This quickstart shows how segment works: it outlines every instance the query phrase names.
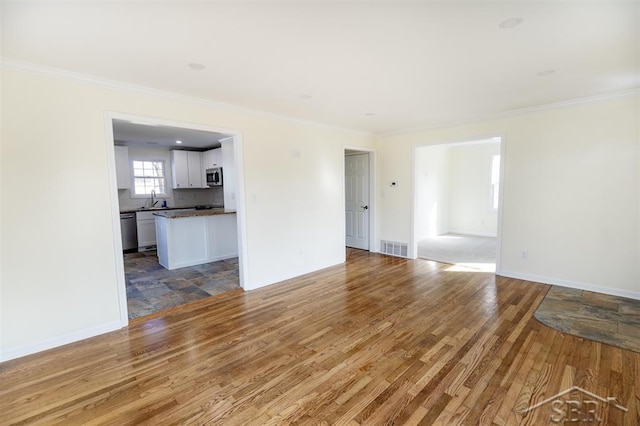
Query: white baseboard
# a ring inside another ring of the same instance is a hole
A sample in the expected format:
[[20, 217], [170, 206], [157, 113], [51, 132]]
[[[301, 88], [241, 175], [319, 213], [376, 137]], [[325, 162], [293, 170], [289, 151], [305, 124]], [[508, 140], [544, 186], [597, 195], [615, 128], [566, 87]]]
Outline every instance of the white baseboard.
[[484, 233], [472, 232], [460, 230], [449, 230], [448, 233], [458, 234], [465, 235], [482, 237], [486, 237], [497, 238], [497, 234], [490, 234]]
[[190, 261], [180, 262], [176, 262], [172, 263], [169, 267], [160, 263], [163, 267], [169, 270], [173, 270], [181, 268], [195, 266], [207, 263], [236, 258], [238, 257], [238, 253], [236, 251], [235, 253], [231, 253], [223, 255], [209, 257], [205, 259], [198, 259]]
[[4, 349], [0, 358], [0, 362], [2, 362], [32, 354], [85, 339], [116, 330], [122, 328], [120, 321], [114, 321], [102, 325], [70, 333], [41, 341], [33, 344], [15, 348]]
[[586, 283], [576, 282], [560, 279], [520, 273], [511, 271], [501, 270], [495, 274], [497, 275], [512, 278], [565, 287], [601, 293], [616, 296], [639, 300], [640, 300], [640, 292], [593, 285]]
[[290, 279], [295, 278], [311, 273], [315, 272], [331, 267], [339, 265], [344, 264], [346, 259], [344, 258], [341, 260], [328, 262], [324, 264], [319, 264], [299, 269], [290, 273], [284, 274], [280, 276], [275, 278], [271, 278], [263, 282], [256, 285], [250, 285], [245, 287], [244, 290], [247, 291], [255, 290], [264, 287], [282, 282]]

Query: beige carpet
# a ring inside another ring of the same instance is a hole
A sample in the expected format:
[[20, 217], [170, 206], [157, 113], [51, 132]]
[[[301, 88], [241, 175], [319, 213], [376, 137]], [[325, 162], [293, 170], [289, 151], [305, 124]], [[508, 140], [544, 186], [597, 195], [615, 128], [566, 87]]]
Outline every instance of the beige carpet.
[[488, 272], [495, 272], [495, 266], [497, 238], [493, 237], [484, 237], [456, 234], [445, 234], [443, 235], [429, 238], [419, 241], [418, 246], [418, 257], [424, 259], [453, 264], [482, 270]]

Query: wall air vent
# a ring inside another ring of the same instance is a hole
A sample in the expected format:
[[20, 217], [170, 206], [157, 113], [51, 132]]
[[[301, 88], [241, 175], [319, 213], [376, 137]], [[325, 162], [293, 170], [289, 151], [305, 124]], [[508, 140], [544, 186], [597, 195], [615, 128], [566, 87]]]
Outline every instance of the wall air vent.
[[408, 252], [408, 247], [407, 243], [395, 242], [393, 241], [381, 240], [381, 253], [394, 256], [403, 257], [407, 258]]

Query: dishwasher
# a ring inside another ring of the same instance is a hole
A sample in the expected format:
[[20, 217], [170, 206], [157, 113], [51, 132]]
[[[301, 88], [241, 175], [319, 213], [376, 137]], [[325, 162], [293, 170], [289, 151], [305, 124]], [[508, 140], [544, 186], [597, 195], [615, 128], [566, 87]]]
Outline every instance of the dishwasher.
[[136, 251], [138, 246], [136, 215], [135, 213], [121, 213], [120, 216], [121, 225], [122, 247], [124, 252]]

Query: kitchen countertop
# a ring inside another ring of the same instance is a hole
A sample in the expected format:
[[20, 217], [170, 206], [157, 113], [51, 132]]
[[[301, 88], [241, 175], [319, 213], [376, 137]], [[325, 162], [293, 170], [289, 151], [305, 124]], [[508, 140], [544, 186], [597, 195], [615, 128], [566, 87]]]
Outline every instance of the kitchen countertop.
[[154, 215], [170, 219], [179, 218], [220, 215], [230, 214], [234, 214], [237, 212], [234, 210], [226, 210], [223, 208], [214, 208], [210, 209], [194, 210], [173, 212], [171, 211], [154, 211]]
[[[161, 212], [165, 211], [176, 210], [195, 209], [195, 206], [187, 206], [183, 207], [161, 207], [147, 208], [149, 207], [143, 208], [144, 207], [133, 209], [129, 209], [121, 210], [120, 213], [130, 213], [150, 211], [153, 212]], [[221, 206], [217, 207], [213, 207], [215, 208], [224, 208]]]

